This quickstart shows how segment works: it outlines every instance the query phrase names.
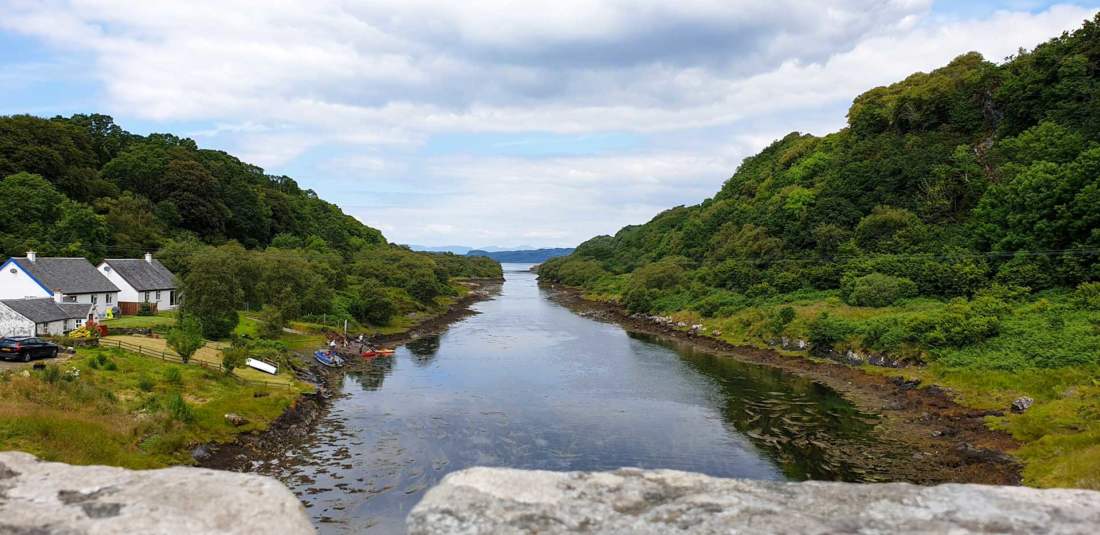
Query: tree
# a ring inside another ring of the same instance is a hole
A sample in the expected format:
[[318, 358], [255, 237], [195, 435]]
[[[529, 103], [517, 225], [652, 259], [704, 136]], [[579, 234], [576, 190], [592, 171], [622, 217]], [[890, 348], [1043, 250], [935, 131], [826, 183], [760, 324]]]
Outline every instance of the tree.
[[261, 324], [259, 328], [259, 335], [264, 338], [277, 339], [281, 336], [285, 325], [284, 315], [280, 307], [270, 305], [264, 305], [260, 313], [259, 318]]
[[238, 270], [238, 265], [242, 259], [230, 248], [210, 248], [196, 252], [188, 263], [189, 271], [182, 281], [182, 300], [181, 313], [197, 318], [201, 324], [202, 334], [211, 339], [227, 338], [239, 322], [237, 309], [242, 303], [243, 292]]
[[385, 294], [383, 289], [376, 283], [370, 283], [361, 287], [352, 300], [349, 307], [349, 311], [357, 321], [377, 326], [386, 325], [397, 312], [396, 304]]
[[202, 327], [199, 321], [195, 317], [188, 315], [182, 315], [176, 326], [170, 329], [166, 336], [167, 343], [180, 357], [185, 364], [189, 362], [191, 358], [205, 343], [202, 334]]

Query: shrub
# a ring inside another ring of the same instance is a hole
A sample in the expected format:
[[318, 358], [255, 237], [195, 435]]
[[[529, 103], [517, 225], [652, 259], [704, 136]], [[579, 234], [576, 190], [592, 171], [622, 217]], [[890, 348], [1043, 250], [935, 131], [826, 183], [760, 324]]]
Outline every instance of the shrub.
[[851, 334], [853, 328], [841, 319], [832, 317], [827, 312], [823, 312], [809, 325], [809, 338], [811, 353], [818, 356], [824, 356], [834, 349], [835, 345]]
[[155, 385], [151, 378], [143, 374], [138, 378], [137, 383], [138, 388], [143, 391], [148, 392], [152, 391]]
[[114, 361], [108, 361], [103, 367], [104, 370], [109, 371], [116, 371], [119, 369]]
[[202, 329], [198, 320], [190, 314], [180, 319], [176, 326], [170, 329], [166, 337], [167, 344], [177, 353], [185, 364], [189, 362], [190, 358], [203, 346], [205, 342], [202, 337]]
[[857, 306], [882, 307], [891, 305], [902, 299], [916, 296], [918, 292], [917, 285], [910, 279], [877, 273], [873, 273], [846, 281], [842, 289], [842, 295], [848, 303]]
[[379, 326], [388, 324], [397, 313], [397, 305], [391, 298], [376, 285], [363, 285], [351, 301], [348, 307], [348, 311], [358, 322]]
[[57, 383], [61, 379], [62, 373], [60, 368], [56, 365], [50, 363], [43, 371], [43, 379], [48, 383], [52, 384]]
[[1027, 287], [1034, 291], [1050, 288], [1055, 285], [1054, 268], [1049, 259], [1044, 256], [1033, 256], [1018, 254], [999, 268], [995, 277], [997, 281], [1003, 284]]
[[194, 419], [194, 415], [193, 410], [185, 401], [179, 393], [173, 392], [167, 396], [164, 406], [166, 410], [172, 418], [184, 423], [191, 423]]
[[248, 352], [247, 348], [235, 346], [223, 350], [222, 355], [222, 369], [226, 374], [230, 374], [235, 369], [244, 365]]
[[1087, 282], [1078, 285], [1073, 295], [1072, 301], [1078, 308], [1086, 310], [1100, 310], [1100, 282]]
[[146, 302], [142, 302], [139, 306], [137, 313], [138, 316], [153, 316], [155, 313], [152, 304]]
[[270, 305], [264, 305], [259, 315], [260, 324], [258, 333], [261, 337], [274, 339], [278, 338], [282, 335], [285, 324], [284, 314], [278, 307]]
[[717, 291], [701, 299], [694, 304], [693, 308], [705, 317], [714, 317], [731, 315], [731, 312], [743, 308], [748, 305], [748, 300], [743, 295], [726, 291]]
[[623, 299], [623, 304], [630, 313], [648, 313], [652, 311], [657, 291], [644, 288], [633, 288], [626, 293]]
[[164, 371], [164, 378], [167, 383], [178, 386], [183, 384], [182, 374], [179, 368], [175, 367], [170, 367]]
[[782, 333], [784, 328], [794, 320], [796, 313], [792, 306], [783, 306], [773, 311], [768, 320], [767, 326], [768, 330], [771, 334], [778, 335]]

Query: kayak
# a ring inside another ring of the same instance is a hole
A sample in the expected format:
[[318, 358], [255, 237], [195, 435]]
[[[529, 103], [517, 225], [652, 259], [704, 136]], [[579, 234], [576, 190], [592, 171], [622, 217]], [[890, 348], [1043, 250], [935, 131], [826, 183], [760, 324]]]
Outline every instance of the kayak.
[[360, 353], [362, 357], [369, 357], [386, 356], [393, 355], [396, 351], [393, 349], [372, 349], [370, 350], [364, 350]]
[[321, 364], [328, 367], [340, 367], [343, 363], [342, 359], [337, 355], [328, 353], [324, 351], [316, 351], [314, 354], [315, 359]]

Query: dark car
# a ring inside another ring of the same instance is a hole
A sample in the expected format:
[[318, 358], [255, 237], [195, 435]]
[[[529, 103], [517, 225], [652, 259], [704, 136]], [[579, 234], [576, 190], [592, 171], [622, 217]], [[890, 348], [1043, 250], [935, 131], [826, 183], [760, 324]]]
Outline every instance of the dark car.
[[26, 362], [30, 362], [33, 358], [47, 357], [52, 358], [57, 356], [59, 351], [59, 346], [45, 340], [34, 337], [8, 337], [0, 339], [0, 358], [7, 360], [12, 360], [16, 359]]

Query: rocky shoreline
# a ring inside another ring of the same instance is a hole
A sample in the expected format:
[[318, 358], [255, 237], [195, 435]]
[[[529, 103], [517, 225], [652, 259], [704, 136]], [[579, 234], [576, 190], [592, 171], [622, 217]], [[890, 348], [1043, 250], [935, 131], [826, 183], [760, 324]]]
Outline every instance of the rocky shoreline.
[[776, 350], [736, 346], [670, 322], [655, 321], [648, 317], [629, 314], [617, 304], [584, 299], [581, 291], [560, 285], [542, 284], [554, 301], [582, 315], [619, 324], [631, 331], [653, 335], [693, 349], [736, 359], [744, 362], [774, 367], [821, 383], [839, 392], [861, 410], [879, 415], [880, 419], [875, 431], [879, 440], [873, 451], [853, 452], [849, 457], [853, 462], [866, 464], [867, 471], [886, 475], [889, 480], [928, 484], [953, 482], [1007, 485], [1020, 485], [1022, 465], [1010, 455], [1019, 445], [1008, 433], [991, 430], [985, 424], [985, 417], [1002, 413], [969, 409], [953, 402], [950, 392], [936, 386], [922, 387], [917, 383], [868, 373], [837, 360], [813, 359], [808, 357], [783, 355]]
[[[355, 368], [359, 361], [351, 361], [342, 369], [325, 368], [315, 363], [307, 356], [302, 356], [303, 362], [308, 365], [299, 373], [299, 378], [316, 385], [316, 392], [303, 395], [264, 431], [240, 436], [232, 443], [199, 445], [193, 453], [197, 466], [237, 472], [254, 472], [257, 467], [277, 462], [307, 439], [330, 409], [333, 399], [339, 396], [344, 372]], [[392, 345], [400, 345], [420, 337], [439, 333], [457, 321], [477, 313], [470, 308], [475, 303], [490, 298], [499, 290], [503, 279], [468, 279], [463, 282], [470, 287], [470, 292], [452, 304], [446, 312], [430, 318], [403, 333], [374, 337], [374, 342]]]

